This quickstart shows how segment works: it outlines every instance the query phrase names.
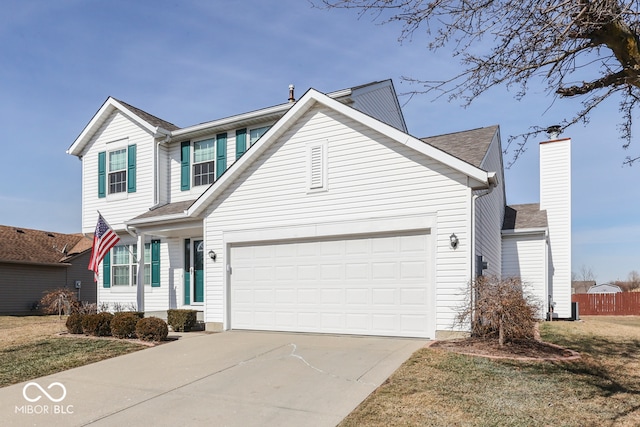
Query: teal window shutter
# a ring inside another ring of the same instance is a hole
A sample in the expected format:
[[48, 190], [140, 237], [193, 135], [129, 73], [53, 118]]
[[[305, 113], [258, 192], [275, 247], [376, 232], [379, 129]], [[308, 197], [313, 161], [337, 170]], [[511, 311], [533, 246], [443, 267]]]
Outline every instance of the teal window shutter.
[[106, 152], [99, 152], [98, 155], [98, 198], [102, 198], [106, 197]]
[[151, 243], [151, 287], [160, 287], [160, 240], [152, 240]]
[[103, 259], [102, 264], [103, 262], [103, 287], [106, 288], [110, 288], [110, 277], [111, 269], [110, 271], [111, 266], [110, 259], [110, 252], [111, 251], [107, 252]]
[[246, 128], [244, 129], [240, 129], [236, 131], [236, 160], [242, 156], [246, 150], [246, 138], [247, 130]]
[[127, 191], [128, 193], [132, 193], [136, 192], [136, 145], [134, 144], [128, 146], [128, 163], [127, 186], [128, 184]]
[[191, 291], [190, 278], [191, 257], [190, 253], [191, 247], [191, 243], [190, 239], [185, 239], [184, 254], [184, 289], [184, 305], [190, 305], [190, 289]]
[[227, 155], [226, 153], [227, 149], [227, 133], [223, 133], [216, 135], [216, 172], [216, 180], [226, 171], [227, 165], [226, 159]]
[[190, 190], [190, 141], [186, 141], [181, 143], [181, 191]]

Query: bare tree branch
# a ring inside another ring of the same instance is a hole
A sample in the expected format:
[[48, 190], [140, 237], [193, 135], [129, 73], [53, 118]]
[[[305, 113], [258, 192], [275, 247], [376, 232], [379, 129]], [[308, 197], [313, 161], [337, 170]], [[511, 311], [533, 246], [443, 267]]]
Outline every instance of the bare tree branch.
[[[619, 126], [623, 147], [628, 148], [632, 141], [632, 119], [637, 111], [640, 82], [640, 0], [524, 0], [517, 2], [502, 0], [318, 0], [320, 7], [356, 10], [360, 18], [368, 17], [383, 24], [397, 22], [403, 26], [398, 41], [410, 40], [418, 33], [426, 37], [426, 46], [432, 51], [447, 47], [464, 68], [460, 73], [440, 81], [413, 77], [403, 77], [407, 81], [421, 87], [411, 93], [435, 93], [437, 97], [445, 96], [448, 100], [461, 99], [466, 106], [494, 86], [504, 86], [515, 91], [515, 97], [519, 99], [526, 95], [533, 80], [544, 83], [549, 93], [565, 98], [584, 98], [581, 109], [561, 123], [562, 130], [578, 122], [588, 123], [589, 114], [609, 96], [619, 97], [622, 120]], [[522, 153], [529, 138], [543, 131], [544, 127], [535, 127], [510, 141], [509, 145], [515, 143], [514, 160]], [[630, 155], [623, 163], [631, 164], [640, 158]]]

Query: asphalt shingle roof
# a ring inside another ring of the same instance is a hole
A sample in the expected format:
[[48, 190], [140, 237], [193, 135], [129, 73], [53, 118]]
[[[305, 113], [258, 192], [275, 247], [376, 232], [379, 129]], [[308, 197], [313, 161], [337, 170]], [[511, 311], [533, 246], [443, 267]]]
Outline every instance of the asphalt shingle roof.
[[179, 127], [169, 122], [159, 118], [142, 110], [127, 103], [118, 99], [115, 99], [120, 103], [129, 109], [141, 118], [152, 125], [157, 126], [169, 131], [180, 129]]
[[495, 134], [498, 130], [499, 126], [496, 125], [487, 127], [447, 134], [443, 135], [421, 138], [422, 141], [429, 144], [458, 158], [477, 167], [480, 167]]
[[177, 202], [166, 204], [144, 213], [134, 218], [135, 219], [141, 219], [158, 217], [167, 215], [178, 214], [183, 212], [191, 206], [196, 200], [190, 200], [186, 201]]
[[505, 216], [502, 230], [512, 230], [534, 228], [543, 228], [548, 226], [546, 210], [540, 210], [540, 206], [539, 203], [534, 203], [530, 204], [525, 204], [506, 206], [505, 211]]
[[80, 234], [66, 234], [8, 226], [0, 226], [0, 262], [48, 264], [62, 263], [76, 255], [92, 248], [92, 240]]

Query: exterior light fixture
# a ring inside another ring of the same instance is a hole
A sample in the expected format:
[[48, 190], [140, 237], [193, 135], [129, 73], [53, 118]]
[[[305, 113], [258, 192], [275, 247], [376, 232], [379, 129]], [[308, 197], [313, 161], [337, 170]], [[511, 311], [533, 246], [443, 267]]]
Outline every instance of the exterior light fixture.
[[456, 233], [452, 233], [450, 237], [450, 245], [452, 249], [456, 249], [458, 247], [459, 241], [458, 237], [454, 234]]
[[211, 250], [208, 253], [209, 257], [215, 262], [217, 257], [217, 253], [216, 255], [215, 251]]

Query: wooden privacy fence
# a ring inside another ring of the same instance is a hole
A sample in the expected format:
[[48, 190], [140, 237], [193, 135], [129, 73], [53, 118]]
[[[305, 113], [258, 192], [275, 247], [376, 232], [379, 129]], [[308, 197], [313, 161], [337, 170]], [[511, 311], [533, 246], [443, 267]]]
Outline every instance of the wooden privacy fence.
[[640, 292], [624, 292], [620, 293], [583, 294], [572, 294], [572, 302], [578, 302], [578, 307], [579, 315], [640, 315]]

